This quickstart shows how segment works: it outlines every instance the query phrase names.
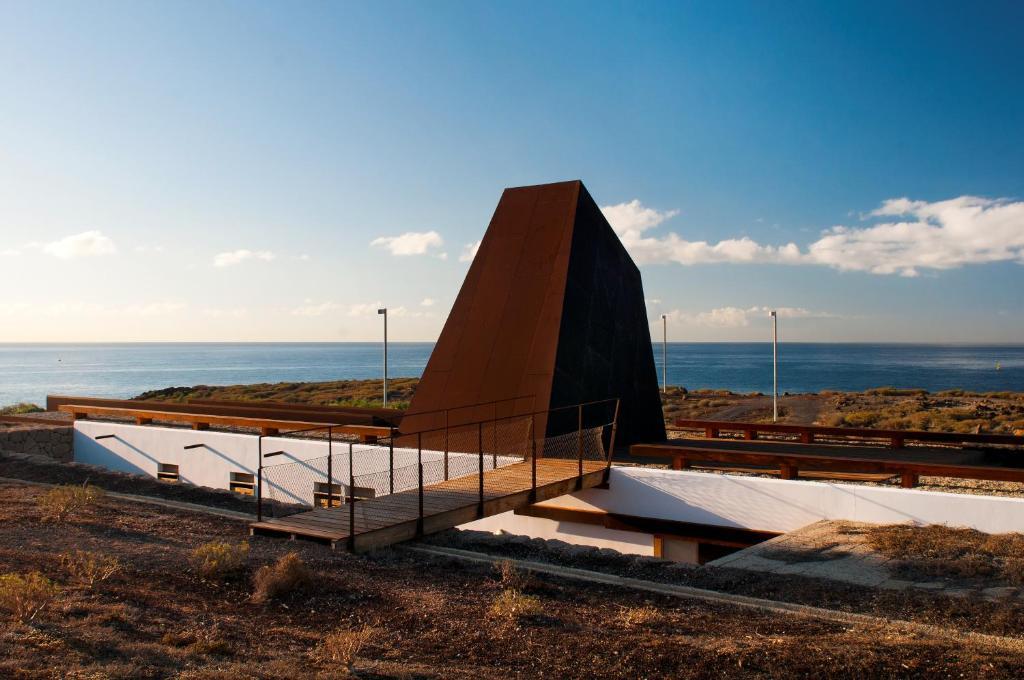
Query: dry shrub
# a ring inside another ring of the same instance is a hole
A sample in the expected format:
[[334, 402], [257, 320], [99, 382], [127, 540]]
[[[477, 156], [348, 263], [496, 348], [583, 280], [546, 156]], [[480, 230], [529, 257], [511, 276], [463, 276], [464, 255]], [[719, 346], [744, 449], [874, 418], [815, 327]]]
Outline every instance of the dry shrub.
[[73, 485], [65, 485], [54, 487], [38, 498], [37, 502], [44, 520], [62, 522], [70, 516], [79, 512], [93, 505], [103, 497], [103, 490], [87, 484], [81, 486]]
[[193, 654], [208, 655], [213, 654], [226, 655], [232, 653], [230, 644], [222, 635], [217, 625], [210, 626], [199, 626], [176, 632], [169, 632], [164, 634], [161, 639], [161, 643], [165, 645], [185, 649]]
[[224, 578], [237, 573], [244, 569], [249, 551], [249, 544], [245, 542], [237, 544], [219, 541], [212, 541], [196, 547], [190, 555], [190, 561], [193, 567], [205, 578]]
[[872, 527], [868, 532], [868, 540], [874, 549], [893, 559], [900, 560], [902, 572], [933, 578], [998, 578], [1014, 584], [1024, 584], [1024, 535], [1018, 533], [988, 534], [974, 529], [949, 527], [941, 525], [916, 526], [908, 525]]
[[313, 582], [312, 574], [297, 553], [293, 552], [280, 557], [275, 564], [262, 566], [253, 577], [254, 592], [252, 598], [256, 602], [265, 602], [308, 586]]
[[1024, 556], [1006, 558], [1003, 564], [1003, 574], [1007, 581], [1018, 586], [1024, 586]]
[[94, 552], [76, 550], [63, 553], [61, 557], [61, 565], [69, 577], [91, 588], [98, 582], [105, 581], [121, 571], [123, 567], [118, 558]]
[[528, 578], [519, 571], [511, 560], [503, 560], [496, 563], [494, 567], [498, 575], [499, 582], [504, 589], [521, 590], [527, 585]]
[[509, 620], [517, 620], [524, 618], [538, 616], [543, 613], [543, 607], [540, 600], [534, 596], [526, 594], [519, 590], [512, 588], [506, 588], [495, 598], [490, 608], [490, 614], [497, 618]]
[[340, 664], [352, 675], [353, 667], [362, 649], [375, 633], [375, 629], [364, 625], [361, 629], [339, 629], [325, 636], [315, 653], [316, 657], [325, 662]]
[[653, 622], [658, 618], [659, 614], [655, 608], [648, 606], [640, 607], [627, 607], [622, 609], [618, 618], [620, 624], [627, 628], [630, 628], [647, 625]]
[[30, 621], [43, 609], [56, 598], [60, 591], [59, 587], [47, 578], [38, 572], [32, 572], [24, 575], [13, 573], [0, 575], [0, 608], [8, 612], [12, 618], [24, 622]]

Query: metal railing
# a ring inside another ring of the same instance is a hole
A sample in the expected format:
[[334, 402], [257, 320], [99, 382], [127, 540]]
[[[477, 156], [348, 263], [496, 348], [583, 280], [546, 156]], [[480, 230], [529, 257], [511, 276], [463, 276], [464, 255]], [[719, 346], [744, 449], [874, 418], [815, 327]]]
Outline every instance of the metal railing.
[[[331, 428], [308, 428], [287, 434], [327, 429], [328, 456], [267, 466], [263, 459], [282, 452], [263, 453], [263, 441], [260, 437], [260, 460], [257, 483], [258, 519], [263, 520], [265, 499], [332, 509], [348, 506], [349, 539], [354, 541], [357, 503], [370, 498], [416, 491], [415, 514], [404, 519], [415, 519], [417, 534], [422, 534], [424, 517], [436, 511], [476, 504], [478, 516], [483, 516], [486, 499], [484, 474], [517, 463], [531, 462], [530, 500], [537, 500], [537, 458], [576, 460], [577, 488], [581, 488], [587, 460], [603, 462], [606, 477], [613, 457], [620, 400], [609, 399], [410, 432], [393, 431], [390, 437], [371, 444], [348, 442], [348, 451], [335, 456]], [[444, 483], [476, 476], [476, 484]], [[430, 443], [443, 443], [441, 447], [433, 448]]]

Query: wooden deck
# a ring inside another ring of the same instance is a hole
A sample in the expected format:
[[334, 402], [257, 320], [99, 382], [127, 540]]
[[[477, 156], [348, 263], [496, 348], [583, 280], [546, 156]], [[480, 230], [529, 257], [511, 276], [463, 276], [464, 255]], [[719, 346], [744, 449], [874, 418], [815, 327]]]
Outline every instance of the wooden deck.
[[345, 547], [349, 544], [350, 508], [354, 508], [354, 551], [363, 552], [443, 530], [582, 489], [596, 487], [605, 482], [606, 463], [596, 461], [583, 461], [583, 477], [578, 476], [578, 460], [538, 458], [536, 498], [531, 500], [532, 475], [530, 460], [484, 472], [484, 501], [481, 509], [479, 499], [479, 477], [475, 474], [424, 486], [422, 528], [419, 521], [419, 491], [415, 489], [366, 500], [338, 508], [321, 508], [280, 518], [267, 519], [249, 525], [252, 535], [268, 535], [310, 539], [330, 544], [334, 547]]

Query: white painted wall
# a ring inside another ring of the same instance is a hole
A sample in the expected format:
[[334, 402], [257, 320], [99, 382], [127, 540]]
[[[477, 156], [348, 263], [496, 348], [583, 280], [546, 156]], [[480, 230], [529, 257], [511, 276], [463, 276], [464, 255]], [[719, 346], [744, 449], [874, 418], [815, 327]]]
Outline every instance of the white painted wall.
[[[156, 477], [159, 464], [178, 464], [181, 481], [195, 485], [228, 489], [231, 472], [256, 473], [259, 465], [259, 443], [256, 435], [80, 420], [74, 424], [74, 460], [111, 469]], [[292, 503], [312, 504], [313, 483], [326, 481], [326, 462], [328, 447], [327, 441], [279, 437], [263, 437], [263, 453], [282, 451], [286, 453], [264, 460], [264, 496]], [[378, 484], [387, 479], [386, 472], [389, 468], [387, 447], [355, 443], [353, 447], [353, 467], [357, 486]], [[395, 477], [416, 483], [417, 450], [397, 447], [394, 452]], [[348, 443], [335, 442], [333, 446], [332, 476], [335, 482], [348, 486]], [[477, 472], [479, 462], [476, 455], [450, 453], [450, 476]], [[443, 452], [424, 450], [422, 456], [428, 480], [431, 473], [441, 475]], [[497, 456], [497, 464], [501, 466], [520, 459]], [[484, 455], [485, 470], [491, 469], [494, 461], [491, 455]], [[184, 446], [199, 443], [204, 447], [186, 450]], [[96, 441], [95, 437], [106, 434], [116, 436]], [[384, 474], [361, 480], [358, 475]], [[308, 462], [308, 468], [302, 469], [295, 463]]]
[[[1024, 499], [845, 484], [737, 476], [632, 467], [612, 467], [608, 490], [590, 489], [546, 501], [538, 505], [560, 508], [610, 512], [641, 517], [784, 533], [824, 519], [887, 524], [908, 522], [968, 527], [991, 533], [1024, 532]], [[509, 512], [465, 525], [459, 528], [508, 533], [615, 549], [626, 554], [652, 554], [652, 534], [614, 531], [598, 526], [521, 516]], [[696, 556], [686, 557], [678, 561], [696, 561]]]
[[548, 540], [555, 539], [575, 545], [583, 545], [612, 549], [624, 554], [653, 556], [653, 535], [646, 533], [609, 529], [602, 526], [570, 521], [558, 521], [545, 518], [516, 515], [512, 511], [475, 521], [458, 528], [463, 529], [499, 533], [503, 531], [517, 535], [521, 535]]
[[838, 519], [874, 523], [897, 523], [940, 524], [968, 527], [991, 533], [1024, 532], [1024, 499], [885, 487], [738, 476], [632, 467], [612, 467], [608, 490], [590, 489], [542, 503], [558, 507], [585, 509], [704, 524], [779, 532], [790, 531], [823, 519]]

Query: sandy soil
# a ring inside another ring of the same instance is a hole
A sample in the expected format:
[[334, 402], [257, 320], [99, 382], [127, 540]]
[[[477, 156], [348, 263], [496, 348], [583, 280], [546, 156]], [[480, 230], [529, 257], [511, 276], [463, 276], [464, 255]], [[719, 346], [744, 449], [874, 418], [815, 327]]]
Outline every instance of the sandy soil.
[[[456, 562], [435, 562], [391, 551], [360, 558], [318, 546], [255, 538], [245, 573], [226, 580], [203, 579], [189, 566], [188, 551], [207, 540], [243, 538], [243, 526], [229, 520], [107, 500], [70, 522], [43, 523], [36, 502], [39, 489], [3, 485], [0, 489], [0, 573], [39, 570], [63, 587], [59, 597], [28, 624], [4, 621], [0, 630], [0, 675], [15, 678], [278, 678], [345, 677], [344, 668], [326, 658], [322, 642], [330, 632], [373, 626], [373, 635], [357, 656], [355, 669], [361, 677], [485, 678], [534, 677], [571, 678], [646, 677], [1010, 677], [1024, 672], [1024, 654], [952, 640], [729, 609], [536, 577], [528, 579], [522, 589], [540, 603], [541, 613], [515, 619], [491, 614], [491, 604], [504, 588], [493, 570]], [[253, 570], [288, 550], [298, 550], [315, 575], [315, 586], [267, 604], [251, 603], [249, 578]], [[61, 567], [60, 554], [70, 545], [115, 556], [125, 565], [121, 573], [90, 587], [75, 583]]]

